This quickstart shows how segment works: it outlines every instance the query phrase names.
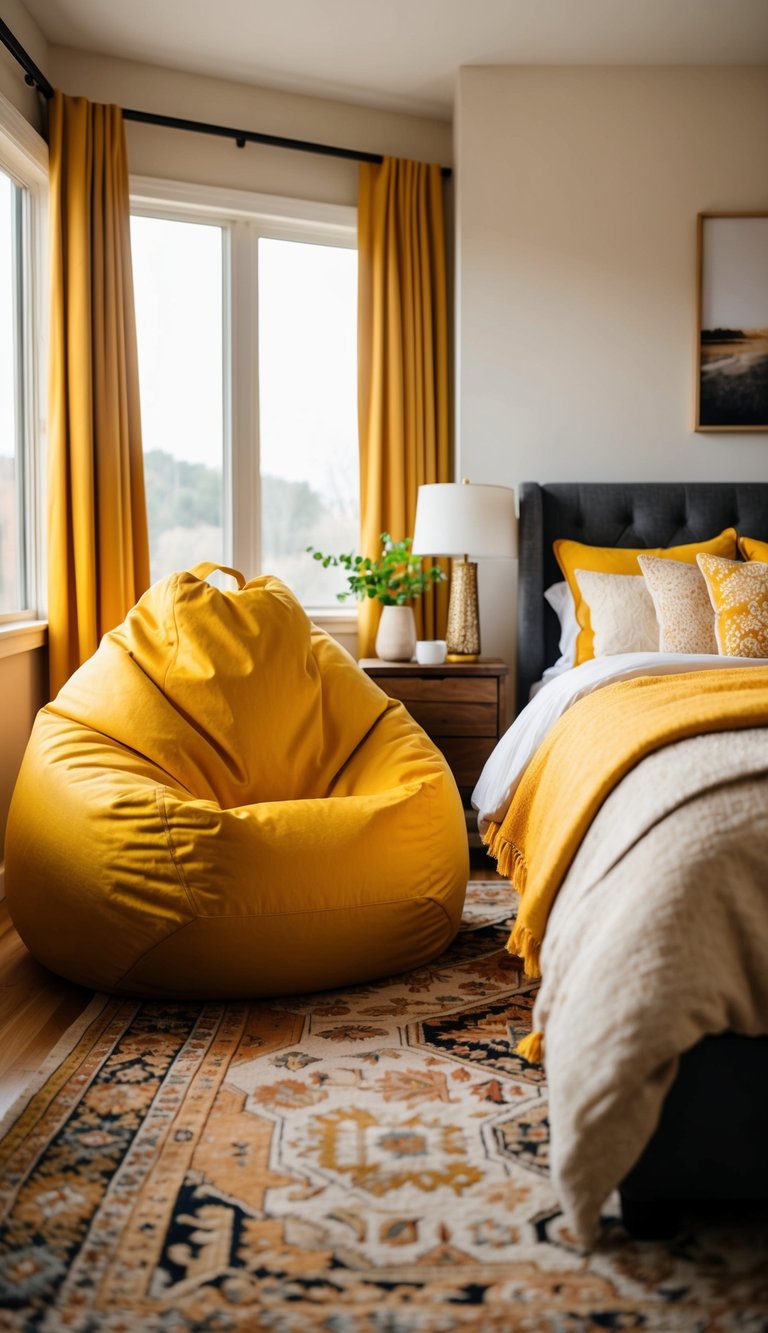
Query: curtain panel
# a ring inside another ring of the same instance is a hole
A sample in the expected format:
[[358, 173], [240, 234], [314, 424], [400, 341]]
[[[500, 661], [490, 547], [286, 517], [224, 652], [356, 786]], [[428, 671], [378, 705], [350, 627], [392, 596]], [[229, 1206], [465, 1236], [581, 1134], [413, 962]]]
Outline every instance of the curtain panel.
[[[413, 534], [418, 485], [451, 480], [446, 270], [442, 183], [440, 166], [387, 157], [381, 164], [361, 163], [359, 171], [358, 220], [358, 397], [361, 489], [361, 542], [363, 554], [373, 557], [380, 553], [380, 534], [387, 531], [397, 540]], [[447, 584], [434, 585], [414, 606], [419, 638], [443, 637], [447, 611]], [[380, 609], [376, 601], [364, 601], [359, 608], [359, 655], [372, 657]]]
[[127, 158], [121, 109], [63, 96], [58, 90], [50, 106], [50, 340], [48, 518], [48, 602], [50, 681], [53, 695], [78, 665], [94, 652], [103, 633], [117, 625], [149, 584], [149, 555], [144, 485], [131, 253]]

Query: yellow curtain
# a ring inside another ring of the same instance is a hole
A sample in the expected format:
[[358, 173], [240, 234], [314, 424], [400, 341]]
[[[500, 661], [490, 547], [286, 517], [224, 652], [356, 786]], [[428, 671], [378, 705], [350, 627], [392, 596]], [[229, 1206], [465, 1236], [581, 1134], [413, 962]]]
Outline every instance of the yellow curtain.
[[[359, 287], [358, 292], [358, 391], [361, 483], [361, 543], [363, 553], [372, 557], [380, 553], [380, 533], [387, 531], [397, 540], [413, 534], [418, 485], [451, 480], [445, 242], [440, 166], [385, 157], [381, 164], [360, 164], [358, 210]], [[414, 604], [419, 637], [443, 637], [447, 611], [447, 584], [439, 584]], [[372, 656], [380, 608], [374, 600], [360, 603], [359, 655]]]
[[103, 633], [118, 624], [149, 584], [149, 559], [140, 419], [137, 354], [130, 245], [128, 174], [122, 114], [118, 107], [96, 105], [55, 92], [50, 111], [50, 270], [51, 292], [49, 410], [48, 622], [51, 693], [55, 693], [76, 667], [95, 650]]

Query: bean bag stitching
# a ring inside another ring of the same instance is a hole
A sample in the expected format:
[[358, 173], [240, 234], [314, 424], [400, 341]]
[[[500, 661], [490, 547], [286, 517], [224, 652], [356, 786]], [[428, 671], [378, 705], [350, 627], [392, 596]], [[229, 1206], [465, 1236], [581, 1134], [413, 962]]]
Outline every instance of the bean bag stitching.
[[178, 657], [180, 638], [176, 613], [176, 601], [178, 593], [179, 576], [175, 575], [169, 590], [170, 610], [170, 619], [172, 623], [172, 630], [175, 641], [163, 679], [162, 693], [167, 695], [167, 683], [169, 675]]
[[193, 914], [193, 918], [197, 919], [200, 914], [191, 891], [186, 880], [183, 869], [176, 856], [172, 838], [172, 832], [166, 808], [166, 799], [167, 787], [156, 787], [155, 793], [158, 810], [165, 834], [170, 858], [180, 884], [185, 894], [188, 903], [189, 909]]
[[[226, 917], [202, 917], [198, 914], [194, 919], [183, 923], [153, 945], [149, 946], [113, 984], [114, 988], [130, 982], [131, 974], [155, 951], [164, 945], [178, 933], [204, 921], [226, 919]], [[438, 908], [446, 920], [451, 932], [451, 940], [455, 933], [452, 922], [443, 904], [433, 897], [426, 895], [414, 901], [427, 903]], [[321, 912], [350, 910], [341, 907], [317, 909], [309, 912], [257, 914], [264, 917], [281, 915], [290, 916], [305, 916], [316, 915]], [[375, 908], [383, 908], [404, 901], [398, 898], [374, 904], [361, 904], [361, 910], [368, 912]], [[233, 920], [242, 919], [243, 914], [231, 914]], [[429, 958], [439, 956], [440, 950]], [[178, 994], [184, 993], [182, 988]]]
[[[350, 915], [359, 912], [368, 912], [374, 909], [386, 908], [410, 902], [432, 904], [437, 907], [451, 924], [450, 916], [440, 899], [428, 892], [415, 897], [402, 897], [380, 900], [373, 903], [369, 901], [362, 901], [358, 905], [342, 904], [335, 906], [303, 908], [292, 911], [279, 912], [275, 911], [268, 912], [256, 910], [250, 913], [243, 911], [215, 914], [196, 911], [195, 921], [248, 920], [261, 919], [265, 920], [286, 919], [294, 917], [307, 917], [334, 912], [345, 912]], [[171, 938], [170, 934], [163, 939]], [[183, 924], [194, 924], [190, 922]]]
[[[170, 598], [170, 617], [174, 645], [172, 654], [164, 675], [161, 693], [167, 696], [167, 681], [178, 660], [181, 636], [178, 624], [177, 607], [182, 574], [173, 575], [172, 586], [173, 594]], [[216, 744], [212, 737], [208, 736], [202, 724], [177, 703], [175, 707], [179, 716], [208, 743], [210, 747], [224, 762], [229, 769], [229, 755], [222, 745]], [[238, 765], [235, 761], [234, 774], [236, 781], [239, 777]], [[206, 582], [203, 577], [199, 582]]]
[[157, 787], [155, 793], [159, 816], [164, 829], [171, 862], [184, 893], [190, 910], [194, 914], [192, 919], [181, 923], [154, 944], [147, 947], [112, 984], [114, 988], [120, 986], [135, 968], [157, 948], [164, 944], [175, 935], [201, 918], [192, 898], [181, 867], [177, 860], [171, 840], [170, 830], [165, 807], [166, 788]]
[[195, 924], [201, 919], [196, 915], [194, 919], [182, 923], [154, 944], [147, 947], [115, 981], [109, 989], [115, 989], [124, 984], [133, 972], [157, 949], [164, 945], [177, 934]]
[[[426, 805], [432, 827], [433, 841], [439, 846], [440, 823], [437, 817], [437, 802], [438, 792], [434, 783], [429, 782]], [[435, 898], [431, 898], [441, 909], [447, 921], [449, 932], [449, 937], [445, 948], [455, 935], [458, 927], [454, 925], [452, 917], [442, 902]], [[436, 860], [431, 857], [431, 874], [433, 881], [439, 869], [439, 856]], [[452, 775], [448, 771], [445, 778], [450, 781]]]

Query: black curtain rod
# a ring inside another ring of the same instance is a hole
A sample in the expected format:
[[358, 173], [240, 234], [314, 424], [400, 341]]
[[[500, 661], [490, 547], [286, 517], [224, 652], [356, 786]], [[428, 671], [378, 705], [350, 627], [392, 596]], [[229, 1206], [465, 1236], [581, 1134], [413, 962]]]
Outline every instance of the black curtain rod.
[[0, 39], [12, 55], [25, 71], [25, 82], [30, 86], [34, 86], [48, 99], [53, 97], [54, 89], [24, 48], [4, 21], [0, 18]]
[[[244, 148], [247, 142], [350, 160], [378, 163], [383, 161], [383, 155], [312, 142], [223, 126], [210, 123], [124, 108], [123, 115], [125, 120], [233, 139], [238, 148]], [[55, 95], [53, 87], [4, 21], [0, 18], [0, 40], [25, 71], [25, 82], [30, 86], [34, 86], [48, 101]], [[448, 179], [452, 174], [451, 168], [441, 167], [441, 175]]]

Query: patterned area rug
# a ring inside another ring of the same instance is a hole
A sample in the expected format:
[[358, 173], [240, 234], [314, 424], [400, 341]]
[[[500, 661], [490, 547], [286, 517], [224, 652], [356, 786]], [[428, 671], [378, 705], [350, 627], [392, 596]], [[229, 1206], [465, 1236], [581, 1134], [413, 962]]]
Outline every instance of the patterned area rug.
[[740, 1224], [701, 1225], [667, 1244], [632, 1243], [621, 1228], [615, 1200], [606, 1207], [601, 1245], [590, 1257], [579, 1252], [563, 1223], [547, 1178], [547, 1103], [541, 1072], [513, 1054], [513, 1044], [529, 1026], [534, 992], [503, 948], [510, 926], [509, 890], [499, 882], [471, 884], [463, 927], [452, 949], [423, 971], [346, 991], [251, 1004], [166, 1005], [97, 998], [5, 1123], [0, 1148], [0, 1328], [26, 1333], [239, 1333], [326, 1330], [330, 1333], [501, 1333], [630, 1329], [764, 1332], [768, 1327], [768, 1235]]

